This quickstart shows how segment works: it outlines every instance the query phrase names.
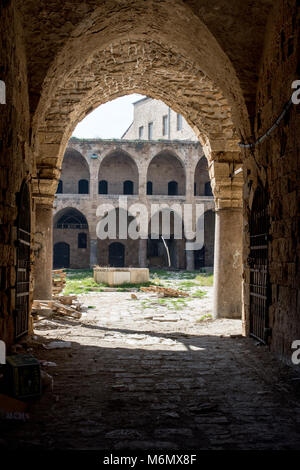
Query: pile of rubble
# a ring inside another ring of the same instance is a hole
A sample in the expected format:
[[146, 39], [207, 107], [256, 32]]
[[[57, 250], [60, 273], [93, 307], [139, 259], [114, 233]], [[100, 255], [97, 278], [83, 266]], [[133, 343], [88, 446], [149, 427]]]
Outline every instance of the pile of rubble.
[[66, 283], [66, 272], [63, 270], [65, 269], [60, 269], [56, 270], [53, 270], [52, 273], [52, 290], [54, 295], [56, 295], [62, 292], [65, 287]]
[[81, 318], [83, 312], [85, 312], [87, 308], [83, 304], [78, 301], [77, 296], [73, 295], [67, 296], [56, 296], [51, 300], [34, 300], [31, 313], [33, 317], [34, 321], [39, 321], [45, 318], [61, 316], [69, 317], [77, 319]]
[[190, 295], [186, 292], [170, 288], [164, 287], [163, 287], [152, 285], [153, 286], [145, 287], [141, 287], [140, 289], [144, 292], [154, 292], [158, 294], [162, 297], [187, 297]]

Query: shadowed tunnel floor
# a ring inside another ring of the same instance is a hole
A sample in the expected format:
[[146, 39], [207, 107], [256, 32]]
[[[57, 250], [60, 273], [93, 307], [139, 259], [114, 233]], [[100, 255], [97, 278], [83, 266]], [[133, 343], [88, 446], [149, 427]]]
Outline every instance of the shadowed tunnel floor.
[[[204, 321], [194, 324], [183, 321], [175, 322], [142, 320], [138, 313], [122, 311], [117, 317], [99, 311], [98, 307], [80, 320], [52, 320], [41, 322], [36, 332], [37, 337], [31, 346], [36, 358], [55, 362], [58, 367], [43, 367], [54, 379], [53, 393], [48, 387], [39, 402], [31, 406], [29, 422], [2, 421], [0, 425], [1, 445], [8, 448], [63, 449], [199, 449], [300, 449], [299, 423], [300, 411], [297, 407], [297, 387], [296, 372], [274, 359], [265, 346], [258, 346], [254, 340], [239, 336], [240, 322], [230, 320]], [[45, 350], [41, 344], [54, 339], [61, 339], [73, 342], [70, 349]], [[106, 293], [88, 299], [103, 305], [109, 300]], [[118, 294], [120, 307], [127, 294]]]

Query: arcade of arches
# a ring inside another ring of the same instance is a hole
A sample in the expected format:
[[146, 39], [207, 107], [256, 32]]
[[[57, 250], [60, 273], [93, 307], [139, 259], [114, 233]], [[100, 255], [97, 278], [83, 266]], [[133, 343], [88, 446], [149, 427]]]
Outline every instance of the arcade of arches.
[[[244, 334], [253, 334], [264, 340], [277, 355], [289, 359], [292, 341], [300, 337], [299, 234], [299, 107], [292, 104], [279, 124], [268, 137], [251, 148], [240, 148], [239, 142], [254, 142], [270, 128], [280, 115], [292, 93], [291, 84], [299, 74], [299, 29], [300, 7], [297, 0], [254, 0], [250, 2], [214, 2], [214, 9], [207, 0], [125, 0], [52, 2], [5, 0], [0, 5], [1, 22], [0, 43], [1, 59], [0, 78], [6, 84], [6, 104], [1, 104], [0, 127], [1, 168], [0, 175], [0, 211], [1, 223], [0, 246], [0, 295], [1, 337], [10, 345], [16, 337], [15, 310], [23, 314], [33, 298], [33, 290], [47, 289], [52, 263], [53, 202], [60, 178], [64, 153], [74, 128], [81, 119], [99, 105], [119, 96], [136, 92], [160, 99], [185, 118], [198, 136], [207, 159], [216, 212], [215, 285], [215, 316], [243, 314]], [[73, 182], [62, 179], [62, 196], [68, 187], [83, 198], [88, 197], [95, 182], [90, 179], [87, 165], [83, 164], [81, 180], [72, 188]], [[23, 267], [29, 277], [23, 292], [20, 270], [20, 254], [17, 247], [26, 231], [31, 248]], [[125, 191], [136, 194], [142, 186], [146, 194], [146, 183], [137, 172], [131, 172]], [[188, 175], [185, 189], [182, 181], [169, 187], [171, 192], [194, 194], [194, 180]], [[30, 232], [17, 227], [21, 210], [30, 211]], [[93, 241], [81, 227], [73, 233], [80, 241], [89, 251]], [[19, 197], [25, 184], [30, 195], [30, 208], [23, 208]], [[27, 301], [20, 306], [15, 300], [27, 295]], [[89, 233], [94, 229], [86, 216]], [[121, 168], [126, 158], [123, 154], [119, 163]], [[243, 279], [243, 296], [241, 296], [241, 271]], [[156, 158], [169, 159], [158, 152]]]
[[[204, 247], [191, 253], [185, 249], [185, 240], [174, 240], [174, 233], [170, 235], [171, 267], [179, 269], [205, 269], [209, 272], [213, 271], [214, 255], [214, 200], [211, 190], [207, 161], [199, 143], [191, 142], [165, 142], [149, 141], [145, 142], [108, 140], [103, 141], [94, 139], [86, 140], [71, 139], [64, 157], [57, 194], [55, 200], [53, 241], [54, 245], [54, 267], [79, 268], [87, 268], [97, 264], [104, 266], [110, 265], [111, 244], [117, 241], [112, 239], [102, 240], [97, 239], [96, 226], [98, 219], [95, 214], [95, 208], [102, 204], [108, 204], [117, 209], [120, 195], [128, 196], [127, 204], [128, 212], [137, 203], [143, 203], [147, 209], [149, 218], [154, 204], [174, 205], [181, 213], [184, 218], [184, 204], [188, 201], [192, 201], [193, 219], [192, 224], [196, 229], [196, 204], [202, 204], [204, 212]], [[120, 240], [118, 245], [111, 245], [118, 247], [122, 245], [124, 252], [120, 266], [151, 267], [168, 267], [168, 260], [162, 240], [151, 240], [149, 220], [149, 239], [133, 240]], [[88, 219], [90, 228], [85, 246], [81, 243], [83, 227], [78, 219], [78, 223], [61, 224], [61, 220], [67, 210], [72, 216], [74, 209]], [[89, 194], [79, 194], [79, 183], [83, 178], [91, 182]], [[58, 254], [65, 249], [64, 264], [58, 260]], [[43, 291], [43, 298], [50, 296], [49, 292]], [[77, 156], [70, 163], [70, 155]], [[87, 166], [87, 173], [81, 170]]]

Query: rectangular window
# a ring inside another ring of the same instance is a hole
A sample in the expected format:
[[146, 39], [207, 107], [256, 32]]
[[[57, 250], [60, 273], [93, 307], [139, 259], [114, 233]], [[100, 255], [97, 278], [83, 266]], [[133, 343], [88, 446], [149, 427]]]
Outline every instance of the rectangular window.
[[166, 115], [164, 115], [162, 119], [162, 132], [163, 136], [166, 136], [168, 132], [168, 116]]
[[153, 122], [149, 122], [151, 123], [148, 123], [148, 139], [151, 140], [153, 139]]
[[181, 130], [182, 128], [182, 115], [178, 113], [177, 114], [177, 131]]
[[143, 136], [143, 132], [144, 128], [145, 127], [141, 126], [139, 128], [139, 139], [142, 139]]

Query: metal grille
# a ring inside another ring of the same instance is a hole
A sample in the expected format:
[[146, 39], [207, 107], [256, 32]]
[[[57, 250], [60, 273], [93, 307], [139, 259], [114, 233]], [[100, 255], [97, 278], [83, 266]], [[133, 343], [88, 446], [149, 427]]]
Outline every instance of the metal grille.
[[18, 338], [22, 336], [28, 332], [29, 310], [30, 270], [30, 200], [28, 188], [24, 183], [20, 194], [18, 212], [17, 235], [17, 249], [16, 296], [15, 319], [15, 337]]
[[268, 267], [268, 242], [269, 220], [267, 199], [264, 191], [259, 187], [255, 193], [252, 207], [250, 225], [250, 255], [248, 262], [250, 269], [250, 334], [261, 342], [266, 343], [269, 330], [268, 325], [269, 290]]

